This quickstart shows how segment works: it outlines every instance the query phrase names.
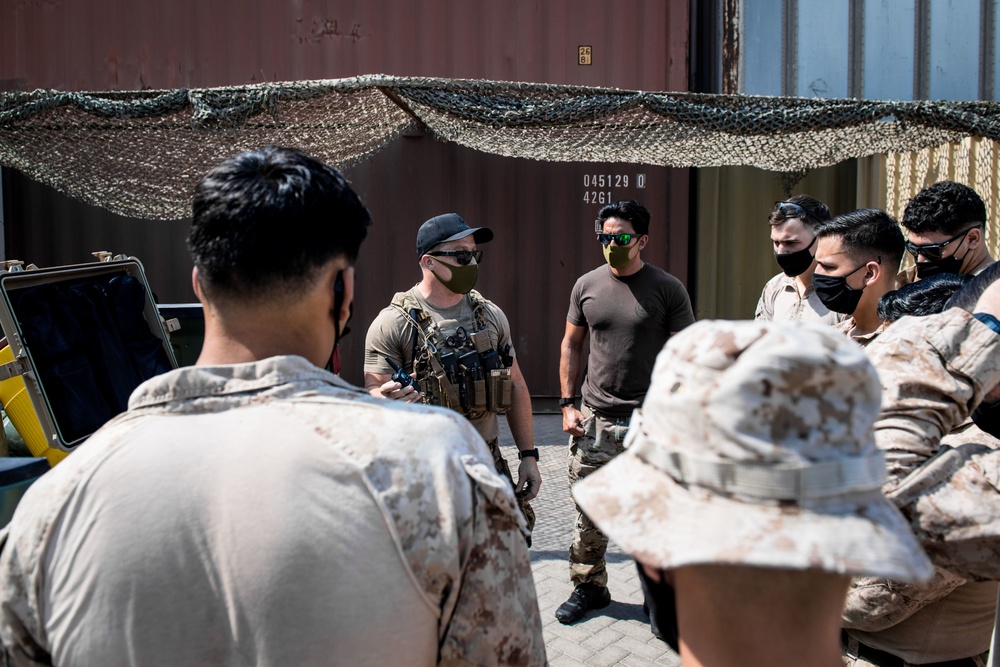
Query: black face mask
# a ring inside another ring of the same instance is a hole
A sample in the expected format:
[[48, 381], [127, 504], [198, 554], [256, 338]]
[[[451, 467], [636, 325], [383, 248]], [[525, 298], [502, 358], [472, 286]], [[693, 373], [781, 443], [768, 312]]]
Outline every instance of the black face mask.
[[674, 588], [663, 581], [662, 572], [660, 582], [654, 581], [647, 576], [643, 569], [642, 565], [636, 562], [644, 596], [645, 606], [649, 615], [652, 634], [667, 643], [674, 651], [679, 653], [679, 639]]
[[812, 241], [805, 249], [789, 253], [774, 253], [776, 261], [787, 276], [794, 277], [803, 273], [809, 268], [813, 261], [814, 257], [809, 251], [816, 242], [815, 236]]
[[968, 249], [965, 254], [960, 258], [953, 256], [945, 257], [938, 260], [922, 262], [916, 264], [916, 274], [918, 279], [924, 279], [936, 275], [944, 273], [951, 273], [958, 274], [963, 264], [968, 253]]
[[850, 273], [843, 276], [830, 276], [813, 273], [813, 286], [820, 301], [831, 311], [849, 315], [854, 313], [863, 294], [864, 287], [857, 289], [850, 287], [847, 283], [847, 277], [867, 266], [867, 262]]
[[1000, 438], [1000, 400], [992, 403], [981, 403], [972, 414], [972, 419], [976, 426], [986, 433], [995, 437]]

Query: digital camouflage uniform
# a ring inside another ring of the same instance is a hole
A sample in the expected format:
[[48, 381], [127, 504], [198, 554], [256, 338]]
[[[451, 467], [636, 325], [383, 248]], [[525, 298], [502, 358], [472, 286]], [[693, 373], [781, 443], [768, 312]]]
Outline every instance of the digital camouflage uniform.
[[[454, 398], [450, 405], [446, 395], [436, 387], [429, 390], [429, 375], [432, 371], [424, 336], [409, 313], [415, 309], [419, 319], [424, 312], [431, 317], [441, 351], [449, 351], [446, 341], [455, 336], [460, 327], [469, 335], [476, 331], [487, 331], [491, 349], [505, 351], [512, 360], [515, 355], [511, 342], [509, 323], [502, 310], [475, 290], [471, 291], [458, 306], [446, 310], [451, 315], [458, 313], [458, 317], [446, 317], [429, 305], [420, 295], [416, 288], [394, 295], [392, 305], [382, 310], [370, 326], [366, 339], [364, 372], [390, 376], [393, 370], [384, 359], [389, 357], [408, 373], [414, 375], [421, 386], [423, 403], [453, 408], [461, 413], [461, 407]], [[498, 414], [506, 413], [509, 403], [501, 409], [483, 409], [466, 415], [489, 447], [496, 469], [515, 486], [511, 471], [499, 445], [499, 427]], [[528, 501], [517, 500], [530, 534], [535, 525], [535, 512]], [[507, 371], [508, 397], [510, 392], [509, 370]], [[501, 392], [489, 391], [490, 398]], [[459, 350], [472, 349], [468, 343]], [[468, 390], [469, 396], [475, 390], [470, 386]]]
[[[889, 471], [885, 492], [901, 508], [936, 565], [935, 578], [926, 585], [912, 585], [884, 579], [861, 578], [853, 583], [843, 616], [853, 638], [913, 662], [923, 663], [967, 658], [988, 648], [996, 602], [996, 584], [980, 581], [1000, 578], [1000, 454], [997, 441], [967, 422], [971, 411], [1000, 379], [1000, 337], [965, 311], [953, 309], [937, 315], [902, 320], [890, 326], [868, 350], [883, 383], [883, 406], [876, 428], [876, 442], [886, 454]], [[950, 617], [960, 613], [961, 623]]]
[[8, 528], [0, 536], [0, 637], [18, 665], [196, 664], [315, 665], [346, 660], [353, 664], [544, 665], [545, 649], [522, 520], [508, 482], [495, 472], [489, 453], [469, 423], [450, 410], [378, 400], [297, 356], [277, 356], [254, 363], [178, 369], [143, 383], [132, 396], [128, 409], [29, 489]]

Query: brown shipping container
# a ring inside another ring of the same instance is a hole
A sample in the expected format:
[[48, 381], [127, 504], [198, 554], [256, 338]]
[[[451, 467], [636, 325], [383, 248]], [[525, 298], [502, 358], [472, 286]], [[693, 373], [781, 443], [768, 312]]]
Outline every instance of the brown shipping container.
[[[677, 91], [688, 90], [689, 0], [519, 0], [321, 1], [221, 0], [217, 2], [130, 0], [30, 1], [0, 4], [0, 90], [53, 89], [79, 91], [157, 89], [238, 85], [268, 81], [331, 79], [367, 74], [487, 79]], [[511, 321], [518, 358], [534, 396], [558, 397], [558, 355], [570, 290], [576, 278], [602, 261], [592, 224], [601, 203], [629, 197], [644, 201], [654, 217], [646, 258], [689, 282], [689, 170], [613, 163], [560, 163], [490, 156], [420, 134], [398, 138], [383, 151], [345, 171], [374, 214], [375, 224], [358, 260], [359, 291], [351, 333], [344, 343], [344, 377], [360, 384], [364, 332], [394, 292], [409, 288], [420, 277], [413, 246], [417, 226], [429, 216], [454, 210], [474, 225], [492, 227], [497, 238], [486, 247], [478, 289], [504, 309]], [[6, 255], [44, 266], [87, 261], [92, 250], [138, 255], [161, 302], [193, 302], [185, 239], [188, 223], [123, 218], [65, 197], [11, 169], [3, 169], [2, 189]], [[590, 64], [580, 64], [581, 48], [589, 48]]]

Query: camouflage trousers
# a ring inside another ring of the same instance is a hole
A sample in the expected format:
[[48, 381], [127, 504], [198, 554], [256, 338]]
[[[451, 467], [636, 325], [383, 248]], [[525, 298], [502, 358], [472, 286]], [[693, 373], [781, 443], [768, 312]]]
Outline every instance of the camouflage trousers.
[[[570, 488], [578, 481], [598, 470], [624, 450], [624, 441], [628, 428], [628, 419], [609, 420], [595, 414], [587, 405], [581, 407], [585, 418], [580, 425], [584, 432], [583, 436], [570, 436], [568, 472]], [[579, 508], [574, 501], [576, 516], [572, 544], [569, 551], [570, 575], [574, 587], [587, 582], [602, 586], [607, 586], [607, 575], [605, 557], [608, 539]]]
[[[498, 443], [498, 439], [494, 439], [487, 442], [488, 446], [493, 457], [496, 470], [510, 481], [512, 487], [516, 488], [509, 466], [501, 451]], [[526, 522], [529, 535], [527, 538], [527, 543], [530, 548], [531, 545], [531, 535], [535, 522], [535, 513], [529, 502], [524, 500], [519, 499], [518, 504]]]

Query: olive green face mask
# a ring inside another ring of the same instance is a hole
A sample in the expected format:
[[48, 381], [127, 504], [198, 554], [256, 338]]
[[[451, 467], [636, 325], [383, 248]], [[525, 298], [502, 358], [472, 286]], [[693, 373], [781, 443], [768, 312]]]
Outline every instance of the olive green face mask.
[[451, 272], [451, 278], [447, 281], [441, 278], [439, 274], [432, 269], [431, 272], [443, 285], [456, 294], [467, 294], [473, 289], [478, 277], [478, 266], [474, 259], [469, 265], [456, 265], [446, 264]]
[[603, 247], [603, 253], [606, 260], [611, 267], [617, 270], [623, 269], [631, 262], [634, 257], [633, 250], [638, 251], [638, 242], [633, 246], [626, 246], [624, 247], [612, 244]]

